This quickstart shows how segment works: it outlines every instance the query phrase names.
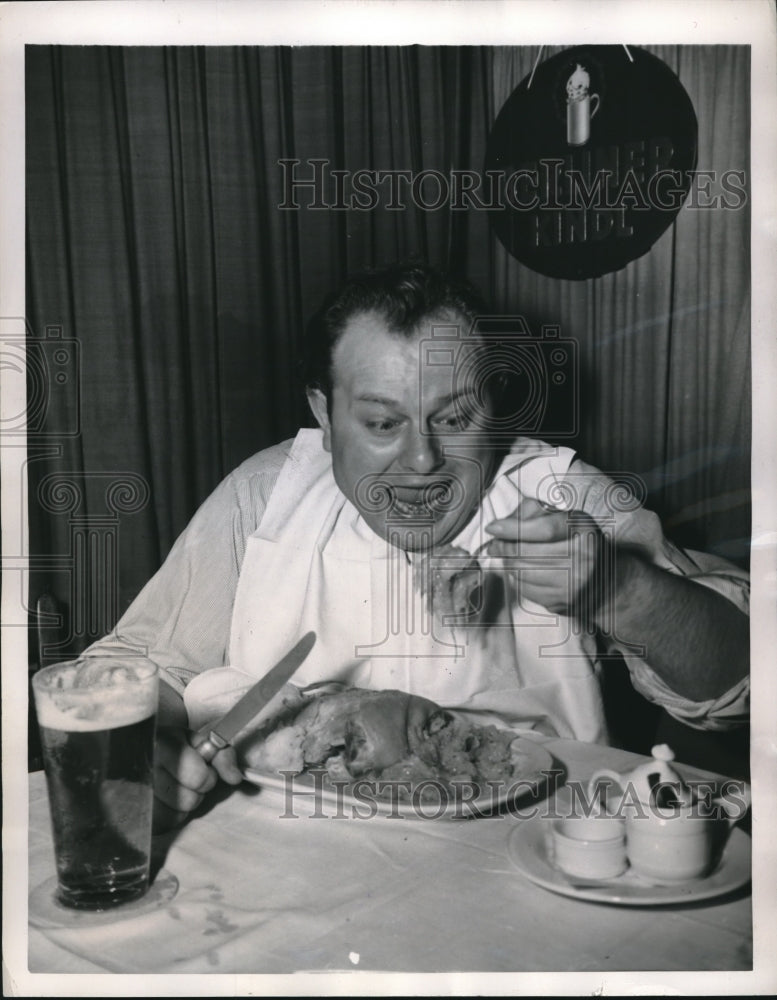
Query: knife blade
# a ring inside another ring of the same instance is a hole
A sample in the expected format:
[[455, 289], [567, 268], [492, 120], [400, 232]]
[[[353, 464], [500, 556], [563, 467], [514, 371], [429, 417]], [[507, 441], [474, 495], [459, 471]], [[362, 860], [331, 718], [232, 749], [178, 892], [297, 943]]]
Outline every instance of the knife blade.
[[261, 710], [292, 676], [308, 655], [316, 641], [316, 632], [310, 631], [297, 642], [293, 648], [252, 687], [246, 692], [221, 720], [211, 726], [207, 738], [194, 749], [209, 763], [218, 752], [228, 746], [237, 734], [258, 715]]

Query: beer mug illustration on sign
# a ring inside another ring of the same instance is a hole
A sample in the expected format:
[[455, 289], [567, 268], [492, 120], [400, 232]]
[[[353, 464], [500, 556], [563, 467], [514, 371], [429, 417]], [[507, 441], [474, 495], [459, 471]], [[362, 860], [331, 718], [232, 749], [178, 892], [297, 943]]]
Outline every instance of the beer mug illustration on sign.
[[567, 129], [567, 141], [569, 145], [576, 146], [584, 145], [590, 139], [590, 122], [599, 109], [600, 99], [598, 94], [590, 94], [590, 77], [588, 72], [578, 63], [566, 85]]

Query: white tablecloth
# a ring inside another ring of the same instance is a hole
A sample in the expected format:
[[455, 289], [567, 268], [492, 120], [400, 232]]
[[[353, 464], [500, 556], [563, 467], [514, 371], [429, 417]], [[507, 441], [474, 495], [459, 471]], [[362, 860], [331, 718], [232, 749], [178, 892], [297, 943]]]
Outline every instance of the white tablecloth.
[[[156, 838], [156, 856], [181, 883], [175, 899], [153, 911], [85, 926], [29, 927], [29, 968], [31, 972], [188, 973], [285, 973], [308, 970], [384, 970], [404, 972], [614, 970], [742, 970], [751, 968], [751, 900], [748, 890], [692, 906], [633, 908], [597, 904], [554, 894], [526, 880], [511, 863], [507, 849], [509, 834], [524, 820], [515, 815], [460, 821], [312, 818], [309, 813], [285, 819], [283, 795], [246, 786], [223, 796], [179, 831]], [[45, 785], [41, 773], [30, 776], [30, 890], [54, 875]], [[550, 739], [544, 744], [567, 769], [570, 777], [585, 780], [600, 766], [629, 771], [639, 758], [610, 748]]]

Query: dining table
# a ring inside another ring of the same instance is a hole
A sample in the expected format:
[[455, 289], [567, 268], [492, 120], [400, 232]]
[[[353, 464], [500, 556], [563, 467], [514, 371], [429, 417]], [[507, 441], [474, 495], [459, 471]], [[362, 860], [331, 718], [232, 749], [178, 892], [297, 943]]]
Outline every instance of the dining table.
[[[536, 735], [531, 737], [553, 766], [531, 791], [487, 815], [454, 819], [424, 814], [410, 818], [318, 804], [313, 796], [247, 781], [236, 788], [221, 785], [183, 826], [153, 837], [153, 888], [143, 900], [103, 913], [69, 911], [54, 902], [54, 860], [44, 773], [29, 775], [29, 898], [28, 965], [30, 974], [216, 974], [260, 976], [309, 973], [510, 974], [507, 983], [520, 983], [520, 974], [597, 973], [598, 981], [612, 974], [638, 973], [646, 984], [660, 984], [668, 973], [691, 972], [718, 978], [753, 968], [752, 898], [749, 874], [749, 832], [747, 818], [734, 828], [738, 839], [738, 877], [712, 891], [645, 895], [644, 900], [601, 898], [570, 881], [553, 886], [530, 876], [519, 860], [531, 826], [546, 822], [572, 786], [582, 787], [599, 768], [628, 772], [647, 758], [616, 748]], [[720, 783], [722, 776], [680, 766], [683, 776]]]

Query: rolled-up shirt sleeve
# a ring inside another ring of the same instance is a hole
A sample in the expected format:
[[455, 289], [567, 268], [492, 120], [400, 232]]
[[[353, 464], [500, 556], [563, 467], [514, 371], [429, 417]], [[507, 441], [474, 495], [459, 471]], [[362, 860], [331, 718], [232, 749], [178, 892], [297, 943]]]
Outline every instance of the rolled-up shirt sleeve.
[[[712, 589], [731, 602], [745, 614], [749, 614], [749, 574], [721, 557], [677, 547], [666, 538], [657, 515], [638, 504], [623, 503], [620, 510], [612, 505], [613, 481], [595, 468], [576, 458], [570, 468], [570, 477], [583, 508], [602, 525], [614, 525], [616, 543], [627, 545], [655, 565]], [[742, 678], [718, 698], [697, 703], [676, 693], [650, 667], [648, 663], [633, 654], [625, 644], [610, 640], [605, 644], [609, 652], [621, 652], [629, 670], [634, 687], [648, 700], [662, 706], [672, 716], [693, 728], [722, 731], [747, 723], [749, 715], [750, 677]]]
[[91, 646], [89, 652], [103, 650], [141, 652], [159, 665], [162, 679], [181, 693], [191, 678], [203, 671], [226, 663], [234, 598], [247, 539], [256, 529], [288, 451], [288, 442], [254, 456], [229, 475], [201, 506], [174, 545], [162, 566], [141, 591], [110, 634]]
[[[647, 699], [664, 707], [669, 714], [693, 728], [720, 731], [746, 724], [749, 718], [750, 676], [741, 679], [722, 695], [717, 698], [700, 702], [694, 702], [677, 694], [643, 660], [627, 655], [626, 660], [634, 687]], [[714, 556], [689, 550], [680, 550], [666, 542], [665, 557], [672, 565], [665, 567], [717, 592], [730, 601], [744, 613], [749, 615], [749, 577], [745, 572]]]

